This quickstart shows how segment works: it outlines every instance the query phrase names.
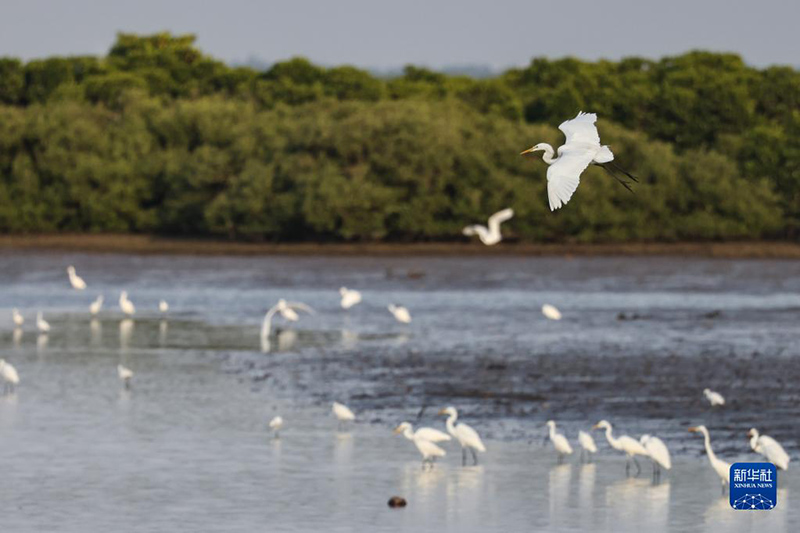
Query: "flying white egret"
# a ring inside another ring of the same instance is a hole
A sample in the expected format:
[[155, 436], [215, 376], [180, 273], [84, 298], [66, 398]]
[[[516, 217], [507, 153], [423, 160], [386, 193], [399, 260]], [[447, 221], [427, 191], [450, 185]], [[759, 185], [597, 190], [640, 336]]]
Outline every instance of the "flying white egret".
[[269, 428], [273, 430], [274, 434], [274, 438], [279, 438], [279, 432], [281, 428], [282, 428], [284, 424], [284, 419], [280, 416], [275, 416], [270, 420], [269, 424]]
[[15, 328], [17, 328], [21, 327], [24, 323], [24, 317], [19, 313], [18, 309], [14, 308], [12, 310], [12, 317]]
[[562, 462], [564, 456], [573, 454], [573, 450], [567, 438], [562, 434], [556, 432], [556, 423], [552, 420], [545, 422], [549, 429], [549, 433], [548, 436], [558, 454], [558, 459], [559, 463]]
[[544, 304], [542, 307], [542, 314], [547, 318], [551, 320], [561, 320], [562, 316], [560, 311], [554, 306], [549, 304]]
[[169, 306], [168, 302], [162, 299], [163, 300], [160, 300], [158, 308], [161, 313], [167, 313], [169, 310]]
[[91, 315], [94, 316], [98, 314], [102, 307], [104, 300], [104, 295], [98, 295], [97, 299], [90, 304], [89, 309]]
[[340, 304], [343, 309], [348, 309], [356, 305], [362, 301], [362, 296], [360, 292], [356, 290], [349, 289], [345, 287], [342, 287], [338, 290], [341, 296], [341, 300]]
[[50, 324], [43, 318], [43, 314], [40, 310], [37, 314], [36, 322], [37, 328], [41, 333], [46, 333], [50, 331]]
[[751, 448], [756, 452], [764, 456], [768, 461], [773, 463], [777, 467], [783, 470], [788, 470], [790, 458], [781, 445], [771, 437], [764, 435], [760, 435], [757, 429], [751, 428], [747, 435], [750, 439]]
[[591, 461], [591, 455], [597, 452], [597, 448], [594, 440], [592, 436], [588, 433], [583, 431], [579, 431], [578, 438], [579, 443], [581, 446], [581, 459], [582, 461], [585, 453], [588, 457], [590, 463]]
[[450, 441], [452, 437], [446, 433], [436, 429], [427, 427], [422, 427], [414, 431], [411, 423], [407, 422], [403, 422], [397, 426], [402, 432], [407, 428], [412, 431], [413, 436], [432, 442], [441, 442]]
[[271, 330], [272, 319], [276, 313], [280, 314], [285, 319], [291, 321], [296, 321], [300, 318], [294, 309], [303, 311], [309, 314], [314, 314], [315, 312], [312, 308], [300, 302], [288, 302], [284, 299], [280, 299], [277, 303], [267, 311], [262, 322], [261, 334], [262, 345], [269, 345], [268, 340]]
[[701, 433], [704, 437], [705, 450], [712, 467], [720, 478], [721, 479], [723, 493], [727, 484], [728, 487], [730, 483], [730, 468], [731, 464], [717, 458], [711, 446], [709, 433], [707, 429], [704, 425], [688, 428], [688, 432], [696, 432]]
[[562, 123], [558, 128], [566, 135], [566, 143], [557, 149], [558, 157], [554, 159], [555, 152], [552, 146], [546, 143], [539, 143], [522, 152], [521, 155], [544, 150], [543, 160], [549, 165], [547, 172], [547, 186], [549, 202], [551, 211], [558, 209], [568, 202], [578, 187], [581, 175], [591, 163], [601, 167], [631, 192], [630, 183], [616, 173], [620, 172], [637, 183], [637, 178], [613, 163], [614, 156], [608, 146], [601, 145], [598, 131], [595, 125], [597, 118], [596, 114], [579, 112], [575, 118]]
[[640, 441], [646, 450], [653, 463], [653, 476], [660, 476], [660, 468], [667, 470], [671, 470], [671, 459], [669, 451], [664, 442], [659, 438], [645, 434], [640, 437]]
[[338, 427], [341, 431], [343, 423], [350, 421], [355, 421], [355, 415], [348, 407], [343, 404], [337, 402], [333, 402], [332, 407], [332, 411], [334, 415], [338, 421]]
[[506, 208], [490, 216], [488, 220], [488, 227], [476, 224], [465, 227], [461, 232], [466, 236], [472, 236], [477, 234], [481, 242], [487, 246], [491, 246], [501, 242], [502, 238], [500, 227], [501, 223], [505, 222], [513, 217], [514, 213], [512, 208]]
[[117, 367], [118, 377], [123, 383], [126, 389], [130, 388], [130, 383], [134, 375], [132, 370], [118, 363]]
[[67, 266], [67, 271], [70, 283], [74, 290], [82, 290], [86, 289], [87, 285], [81, 277], [77, 275], [74, 266]]
[[703, 391], [704, 395], [711, 405], [712, 407], [725, 405], [725, 399], [720, 393], [713, 391], [706, 387]]
[[20, 381], [19, 376], [15, 368], [11, 364], [6, 362], [4, 359], [0, 359], [0, 378], [2, 378], [4, 382], [4, 392], [12, 391], [13, 392]]
[[629, 436], [625, 435], [615, 438], [612, 433], [613, 431], [612, 425], [607, 420], [600, 420], [592, 429], [604, 429], [607, 440], [613, 448], [626, 454], [626, 474], [630, 470], [630, 461], [632, 458], [637, 468], [637, 474], [642, 470], [635, 455], [648, 456], [647, 450], [639, 441]]
[[392, 314], [397, 321], [404, 324], [408, 324], [412, 321], [410, 313], [406, 307], [391, 304], [386, 307]]
[[422, 456], [422, 465], [424, 469], [427, 463], [432, 469], [435, 458], [439, 457], [443, 457], [447, 454], [443, 449], [433, 442], [424, 438], [419, 435], [419, 429], [415, 434], [412, 430], [412, 426], [408, 423], [404, 422], [397, 427], [394, 431], [395, 434], [401, 433], [409, 440], [413, 442]]
[[462, 465], [466, 465], [466, 454], [467, 448], [471, 452], [474, 464], [477, 465], [477, 457], [476, 450], [480, 452], [486, 452], [486, 449], [479, 435], [473, 428], [466, 424], [462, 423], [455, 424], [458, 417], [457, 410], [453, 407], [447, 407], [439, 411], [439, 415], [443, 415], [448, 416], [446, 423], [446, 428], [449, 434], [453, 436], [461, 444], [462, 450]]
[[130, 316], [135, 314], [135, 307], [133, 303], [128, 299], [128, 292], [123, 290], [120, 295], [119, 300], [119, 306], [124, 314]]

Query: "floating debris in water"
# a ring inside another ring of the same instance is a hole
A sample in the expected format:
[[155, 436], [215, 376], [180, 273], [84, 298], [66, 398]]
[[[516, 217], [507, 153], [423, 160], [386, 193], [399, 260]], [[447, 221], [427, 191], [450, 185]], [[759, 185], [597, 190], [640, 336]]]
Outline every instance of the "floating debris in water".
[[399, 508], [404, 507], [407, 505], [407, 501], [403, 498], [398, 496], [394, 496], [390, 498], [388, 502], [388, 506], [392, 508]]

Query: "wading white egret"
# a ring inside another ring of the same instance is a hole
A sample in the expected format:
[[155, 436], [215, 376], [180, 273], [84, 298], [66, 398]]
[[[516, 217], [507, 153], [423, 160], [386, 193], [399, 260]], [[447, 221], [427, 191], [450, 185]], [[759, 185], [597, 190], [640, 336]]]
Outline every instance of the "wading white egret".
[[413, 442], [422, 456], [422, 462], [423, 468], [428, 464], [432, 469], [435, 458], [440, 457], [444, 457], [447, 453], [434, 442], [422, 438], [419, 434], [419, 429], [416, 434], [412, 431], [412, 427], [409, 423], [405, 422], [397, 427], [394, 431], [396, 434], [401, 433], [409, 440]]
[[486, 449], [479, 435], [473, 428], [466, 424], [462, 423], [456, 424], [458, 416], [457, 410], [453, 407], [447, 407], [439, 411], [439, 415], [444, 415], [448, 417], [446, 423], [446, 428], [449, 434], [453, 436], [460, 444], [462, 448], [462, 465], [466, 465], [466, 456], [467, 448], [471, 452], [474, 464], [477, 465], [477, 456], [476, 451], [485, 452]]
[[566, 143], [557, 149], [558, 157], [554, 159], [555, 152], [552, 146], [546, 143], [540, 143], [520, 153], [522, 155], [544, 150], [543, 160], [549, 165], [547, 172], [547, 186], [549, 202], [551, 211], [558, 209], [568, 202], [578, 187], [581, 173], [591, 164], [599, 165], [631, 192], [630, 183], [616, 173], [620, 172], [637, 183], [637, 178], [613, 163], [614, 156], [608, 146], [601, 145], [598, 131], [595, 125], [597, 118], [596, 114], [579, 112], [575, 118], [562, 123], [558, 128], [566, 135]]
[[542, 314], [547, 318], [551, 320], [561, 320], [562, 316], [560, 311], [554, 306], [549, 304], [544, 304], [542, 307]]
[[161, 313], [167, 313], [169, 310], [169, 306], [168, 302], [162, 299], [163, 300], [160, 300], [158, 308]]
[[49, 332], [51, 328], [49, 323], [43, 318], [43, 314], [40, 310], [37, 314], [36, 321], [37, 328], [40, 332], [45, 333]]
[[391, 304], [387, 306], [387, 308], [397, 321], [404, 324], [409, 324], [411, 321], [411, 317], [410, 313], [406, 307]]
[[760, 435], [757, 429], [751, 428], [747, 435], [750, 439], [750, 445], [753, 451], [762, 455], [770, 462], [772, 462], [777, 467], [783, 470], [788, 470], [790, 458], [781, 445], [771, 437], [764, 435]]
[[413, 435], [415, 436], [431, 442], [441, 442], [450, 441], [452, 437], [446, 433], [436, 429], [427, 427], [421, 427], [414, 431], [411, 423], [407, 422], [403, 422], [397, 426], [403, 431], [407, 428], [412, 431]]
[[730, 483], [730, 468], [731, 464], [717, 458], [711, 446], [709, 433], [707, 429], [703, 424], [699, 426], [687, 428], [689, 432], [696, 432], [701, 433], [704, 437], [705, 450], [712, 467], [720, 478], [723, 492]]
[[343, 424], [349, 421], [354, 421], [356, 417], [354, 413], [345, 405], [337, 402], [333, 402], [332, 407], [332, 411], [334, 415], [338, 421], [338, 429], [342, 429]]
[[581, 430], [578, 435], [578, 440], [581, 447], [581, 460], [583, 460], [585, 453], [588, 458], [588, 461], [591, 462], [591, 458], [592, 454], [596, 453], [597, 449], [596, 444], [592, 436], [588, 433]]
[[558, 459], [559, 463], [562, 462], [565, 455], [572, 455], [573, 450], [566, 437], [562, 434], [556, 432], [556, 423], [552, 420], [548, 420], [546, 424], [549, 430], [548, 436], [558, 454]]
[[100, 311], [102, 307], [104, 300], [104, 295], [98, 295], [97, 299], [90, 304], [89, 309], [91, 315], [93, 316], [97, 315]]
[[356, 290], [349, 289], [345, 287], [342, 287], [338, 290], [341, 296], [341, 300], [340, 304], [343, 309], [348, 309], [356, 305], [362, 301], [362, 296], [360, 292]]
[[122, 291], [119, 298], [119, 306], [122, 312], [126, 315], [131, 316], [135, 314], [135, 307], [133, 303], [128, 299], [128, 295], [127, 291]]
[[613, 429], [611, 424], [605, 420], [600, 420], [592, 429], [604, 429], [606, 438], [608, 442], [613, 448], [626, 454], [626, 473], [629, 472], [631, 458], [637, 467], [637, 474], [642, 470], [635, 455], [648, 456], [647, 450], [640, 442], [630, 436], [624, 435], [617, 438], [613, 437]]
[[81, 277], [77, 275], [74, 266], [67, 266], [67, 271], [70, 283], [74, 290], [82, 290], [86, 289], [87, 285]]
[[19, 313], [18, 309], [14, 308], [12, 310], [12, 319], [15, 327], [17, 328], [21, 327], [24, 323], [24, 317]]
[[279, 438], [279, 433], [284, 424], [284, 419], [280, 416], [275, 416], [270, 420], [269, 424], [269, 428], [273, 430], [274, 434], [274, 438]]
[[506, 208], [490, 216], [488, 220], [488, 227], [476, 224], [465, 227], [462, 231], [463, 235], [468, 236], [478, 235], [481, 242], [487, 246], [491, 246], [501, 242], [502, 238], [500, 227], [502, 223], [512, 218], [514, 214], [513, 209]]
[[14, 367], [3, 359], [0, 359], [0, 378], [2, 378], [4, 382], [4, 392], [14, 391], [20, 380], [18, 373]]
[[262, 326], [260, 335], [261, 337], [262, 345], [269, 345], [268, 340], [271, 330], [272, 319], [276, 313], [280, 314], [285, 319], [291, 321], [297, 321], [299, 317], [295, 310], [299, 310], [313, 315], [315, 312], [312, 308], [300, 302], [288, 302], [284, 299], [280, 299], [276, 304], [267, 311], [262, 322]]
[[664, 442], [659, 438], [645, 434], [640, 437], [640, 442], [645, 448], [649, 457], [653, 463], [653, 476], [660, 476], [660, 468], [667, 470], [671, 470], [671, 459], [669, 451]]
[[132, 370], [118, 363], [117, 370], [119, 379], [123, 382], [124, 386], [126, 389], [130, 388], [130, 383], [134, 375]]
[[711, 405], [712, 407], [725, 405], [725, 399], [720, 393], [713, 391], [706, 387], [703, 391], [704, 395]]

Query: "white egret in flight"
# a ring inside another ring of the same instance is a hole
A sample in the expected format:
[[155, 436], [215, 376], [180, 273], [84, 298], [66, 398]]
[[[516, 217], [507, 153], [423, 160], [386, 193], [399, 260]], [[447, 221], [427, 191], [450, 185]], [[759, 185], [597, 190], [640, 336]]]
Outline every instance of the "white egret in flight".
[[362, 296], [360, 292], [356, 290], [349, 289], [345, 287], [342, 287], [338, 290], [341, 296], [341, 300], [340, 304], [343, 309], [348, 309], [356, 305], [362, 301]]
[[613, 429], [610, 423], [605, 420], [600, 420], [592, 429], [604, 429], [607, 440], [613, 448], [626, 454], [626, 474], [630, 470], [630, 461], [632, 458], [637, 468], [637, 474], [642, 470], [635, 455], [648, 456], [647, 450], [639, 441], [629, 436], [625, 435], [615, 438], [612, 433]]
[[127, 291], [122, 291], [119, 298], [119, 306], [122, 311], [125, 315], [132, 316], [135, 312], [135, 307], [133, 303], [128, 299], [128, 295]]
[[163, 300], [160, 300], [158, 308], [161, 313], [167, 313], [169, 310], [169, 306], [168, 302], [162, 299]]
[[561, 320], [562, 316], [561, 312], [554, 306], [549, 304], [544, 304], [542, 307], [542, 314], [547, 318], [551, 320]]
[[583, 431], [579, 431], [578, 438], [579, 443], [581, 446], [581, 459], [582, 461], [585, 453], [588, 458], [589, 462], [591, 462], [591, 455], [597, 452], [597, 448], [594, 440], [592, 436], [588, 433]]
[[91, 315], [94, 316], [98, 314], [102, 307], [104, 300], [103, 295], [98, 295], [97, 299], [90, 304], [89, 309]]
[[709, 433], [707, 429], [704, 425], [688, 428], [688, 432], [696, 432], [701, 433], [704, 437], [705, 450], [712, 467], [720, 478], [721, 479], [723, 493], [727, 484], [728, 487], [730, 483], [730, 468], [731, 464], [717, 458], [711, 446]]
[[280, 416], [276, 416], [270, 420], [269, 424], [269, 428], [273, 430], [274, 434], [274, 438], [279, 438], [279, 432], [281, 428], [282, 428], [284, 424], [284, 419]]
[[427, 427], [422, 427], [414, 431], [411, 423], [407, 422], [403, 422], [396, 427], [404, 432], [406, 428], [411, 431], [413, 436], [432, 442], [441, 442], [450, 441], [452, 437], [446, 433], [436, 429]]
[[753, 451], [762, 455], [770, 462], [772, 462], [777, 467], [783, 470], [788, 470], [790, 458], [781, 445], [771, 437], [764, 435], [760, 435], [757, 429], [751, 428], [747, 435], [750, 439], [750, 444]]
[[15, 368], [11, 364], [6, 362], [4, 359], [0, 359], [0, 376], [4, 382], [4, 388], [5, 392], [11, 391], [13, 392], [20, 381], [19, 376]]
[[46, 333], [50, 331], [50, 326], [48, 322], [43, 318], [43, 314], [40, 310], [37, 314], [36, 322], [37, 328], [41, 333]]
[[476, 224], [465, 227], [461, 232], [466, 236], [478, 235], [481, 242], [487, 246], [491, 246], [501, 242], [502, 238], [500, 227], [501, 223], [505, 222], [513, 217], [514, 213], [512, 208], [506, 208], [490, 216], [488, 220], [488, 227]]
[[711, 405], [712, 407], [725, 405], [725, 399], [720, 393], [713, 391], [707, 388], [702, 391], [704, 395]]
[[271, 325], [273, 317], [276, 313], [280, 314], [282, 318], [292, 322], [299, 320], [299, 316], [295, 310], [299, 310], [313, 315], [315, 312], [312, 308], [305, 304], [300, 302], [288, 302], [284, 299], [280, 299], [276, 304], [267, 311], [262, 322], [261, 337], [262, 345], [269, 345], [268, 341], [271, 331]]
[[125, 388], [128, 389], [130, 388], [130, 383], [134, 375], [132, 370], [118, 363], [117, 370], [119, 379], [123, 382]]
[[448, 416], [446, 426], [448, 433], [458, 440], [462, 448], [462, 465], [466, 465], [466, 454], [467, 448], [471, 452], [474, 464], [477, 465], [477, 457], [476, 450], [485, 453], [486, 449], [478, 433], [469, 425], [462, 423], [455, 424], [458, 417], [457, 410], [453, 407], [448, 407], [439, 411], [439, 415], [444, 415]]
[[391, 304], [386, 307], [392, 314], [397, 321], [404, 324], [409, 324], [411, 321], [411, 317], [410, 313], [406, 307]]
[[656, 476], [660, 475], [660, 468], [667, 470], [671, 470], [671, 459], [669, 451], [664, 442], [659, 438], [645, 434], [640, 437], [640, 442], [645, 448], [649, 457], [653, 463], [653, 475]]
[[544, 151], [543, 159], [549, 166], [547, 174], [549, 204], [552, 212], [568, 202], [578, 187], [581, 173], [591, 164], [599, 165], [631, 192], [630, 183], [616, 173], [620, 172], [637, 183], [637, 178], [613, 163], [614, 156], [608, 146], [601, 145], [598, 131], [595, 125], [597, 114], [580, 112], [575, 118], [562, 123], [558, 128], [566, 135], [566, 143], [557, 149], [558, 157], [554, 158], [555, 152], [552, 146], [546, 143], [540, 143], [520, 153], [523, 154]]
[[565, 455], [572, 455], [573, 450], [567, 438], [562, 434], [556, 432], [556, 423], [552, 420], [545, 422], [549, 429], [548, 436], [558, 454], [558, 461], [560, 463]]
[[338, 429], [342, 430], [343, 423], [355, 420], [355, 415], [348, 407], [343, 404], [337, 402], [333, 402], [332, 407], [332, 411], [334, 415], [338, 421]]
[[447, 454], [443, 449], [433, 442], [424, 438], [419, 435], [419, 429], [416, 434], [412, 431], [412, 427], [409, 423], [405, 422], [397, 427], [394, 431], [395, 434], [401, 433], [409, 440], [413, 442], [422, 456], [422, 464], [424, 469], [428, 464], [432, 469], [435, 458], [439, 457], [443, 457]]
[[81, 277], [77, 275], [74, 266], [67, 266], [67, 271], [70, 283], [74, 290], [82, 290], [86, 289], [87, 285]]
[[18, 309], [14, 308], [12, 310], [12, 317], [15, 328], [17, 328], [21, 327], [24, 323], [24, 317], [19, 313]]

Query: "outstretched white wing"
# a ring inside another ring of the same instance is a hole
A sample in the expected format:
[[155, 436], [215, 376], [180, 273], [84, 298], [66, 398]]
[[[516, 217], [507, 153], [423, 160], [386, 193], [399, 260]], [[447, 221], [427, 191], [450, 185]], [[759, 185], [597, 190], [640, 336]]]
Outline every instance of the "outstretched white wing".
[[548, 194], [551, 211], [558, 209], [567, 203], [576, 190], [580, 182], [580, 175], [593, 160], [596, 150], [591, 150], [579, 148], [571, 148], [566, 144], [561, 150], [560, 157], [547, 169]]
[[287, 306], [292, 309], [299, 310], [303, 311], [309, 314], [315, 314], [314, 309], [307, 305], [303, 303], [299, 302], [287, 302]]
[[576, 143], [587, 143], [599, 146], [600, 142], [599, 134], [595, 124], [597, 117], [595, 113], [587, 113], [579, 112], [575, 118], [562, 123], [558, 128], [566, 135], [566, 140], [565, 144]]
[[488, 227], [490, 231], [494, 231], [494, 227], [495, 228], [499, 229], [500, 224], [512, 218], [514, 213], [512, 208], [507, 208], [495, 213], [489, 217], [488, 222]]

